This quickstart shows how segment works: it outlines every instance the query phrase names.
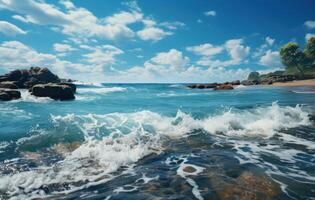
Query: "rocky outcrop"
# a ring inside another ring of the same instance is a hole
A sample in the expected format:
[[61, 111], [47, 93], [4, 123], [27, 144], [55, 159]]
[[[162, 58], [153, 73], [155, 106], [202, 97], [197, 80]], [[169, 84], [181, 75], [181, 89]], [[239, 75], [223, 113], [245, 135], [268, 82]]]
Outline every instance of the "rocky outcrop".
[[0, 101], [8, 101], [17, 99], [21, 98], [21, 93], [19, 91], [11, 90], [1, 89], [0, 92]]
[[9, 81], [14, 83], [18, 88], [30, 88], [35, 85], [37, 84], [56, 83], [60, 83], [60, 81], [59, 77], [51, 72], [48, 68], [32, 67], [28, 70], [24, 69], [25, 70], [16, 70], [12, 71], [9, 73], [2, 76], [0, 76], [0, 81], [1, 83]]
[[213, 89], [216, 90], [232, 90], [235, 88], [230, 84], [224, 84], [220, 85]]
[[51, 98], [55, 100], [71, 100], [75, 99], [74, 92], [73, 88], [70, 86], [66, 84], [56, 84], [51, 83], [47, 84], [42, 84], [34, 85], [30, 90], [31, 94], [38, 97], [47, 97]]
[[[72, 80], [68, 79], [61, 79], [56, 75], [51, 72], [48, 68], [32, 67], [30, 69], [16, 70], [10, 72], [4, 75], [0, 76], [0, 88], [13, 89], [29, 89], [29, 91], [32, 95], [40, 97], [49, 97], [53, 99], [60, 100], [70, 100], [75, 98], [74, 94], [76, 91], [76, 85], [72, 83], [71, 84]], [[10, 100], [9, 94], [3, 94], [3, 98]]]
[[208, 84], [193, 84], [187, 85], [188, 88], [195, 89], [208, 89], [217, 87], [218, 84], [216, 83], [210, 83]]
[[0, 82], [0, 88], [13, 89], [18, 89], [18, 88], [15, 81], [3, 81], [5, 82]]

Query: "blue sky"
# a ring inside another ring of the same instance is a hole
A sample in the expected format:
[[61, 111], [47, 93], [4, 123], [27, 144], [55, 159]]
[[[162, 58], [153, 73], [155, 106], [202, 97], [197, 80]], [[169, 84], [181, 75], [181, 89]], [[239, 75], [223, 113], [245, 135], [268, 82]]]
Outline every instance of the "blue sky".
[[268, 72], [283, 68], [280, 60], [278, 51], [281, 45], [293, 40], [304, 46], [305, 39], [315, 34], [314, 0], [203, 0], [159, 1], [147, 0], [129, 1], [103, 0], [0, 0], [0, 74], [18, 68], [24, 68], [32, 66], [46, 66], [61, 77], [71, 78], [91, 82], [208, 82], [232, 80], [245, 78], [250, 71], [257, 70], [261, 72]]

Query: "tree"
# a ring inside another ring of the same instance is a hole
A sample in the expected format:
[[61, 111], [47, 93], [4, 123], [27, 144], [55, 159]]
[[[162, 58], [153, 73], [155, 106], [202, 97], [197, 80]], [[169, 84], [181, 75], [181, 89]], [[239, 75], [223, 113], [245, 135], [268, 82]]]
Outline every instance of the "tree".
[[252, 80], [250, 81], [259, 80], [259, 73], [257, 72], [251, 72], [248, 76], [247, 80]]
[[280, 51], [281, 60], [284, 65], [286, 66], [286, 70], [295, 69], [299, 72], [299, 74], [300, 78], [304, 78], [304, 70], [305, 70], [304, 66], [306, 65], [307, 61], [306, 56], [303, 51], [301, 51], [298, 44], [293, 42], [289, 42], [289, 43], [282, 47]]
[[314, 62], [315, 60], [315, 38], [313, 37], [312, 37], [308, 39], [305, 49], [305, 53], [308, 58], [312, 61], [312, 64], [315, 64]]

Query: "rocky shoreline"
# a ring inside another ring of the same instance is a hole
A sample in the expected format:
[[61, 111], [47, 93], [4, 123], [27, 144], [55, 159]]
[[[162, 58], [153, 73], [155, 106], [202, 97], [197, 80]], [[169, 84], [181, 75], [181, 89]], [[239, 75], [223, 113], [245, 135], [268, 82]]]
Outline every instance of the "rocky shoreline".
[[48, 97], [55, 100], [71, 100], [75, 99], [76, 87], [72, 80], [61, 79], [56, 75], [51, 72], [48, 68], [32, 67], [29, 69], [15, 70], [8, 73], [0, 76], [0, 101], [8, 101], [22, 98], [21, 97], [21, 93], [17, 89], [28, 89], [31, 95], [38, 97]]
[[292, 75], [285, 75], [269, 74], [266, 76], [262, 75], [260, 76], [258, 72], [251, 72], [246, 80], [242, 80], [242, 81], [238, 80], [230, 82], [220, 83], [215, 83], [195, 84], [190, 84], [186, 86], [190, 89], [204, 89], [225, 90], [233, 90], [235, 86], [242, 85], [246, 86], [259, 85], [274, 85], [277, 83], [286, 83], [299, 80], [296, 76]]

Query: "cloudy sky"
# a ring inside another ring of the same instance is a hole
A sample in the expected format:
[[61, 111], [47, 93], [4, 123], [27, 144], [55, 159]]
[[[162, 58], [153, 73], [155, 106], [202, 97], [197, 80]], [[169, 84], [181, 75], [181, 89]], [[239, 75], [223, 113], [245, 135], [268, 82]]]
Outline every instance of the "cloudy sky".
[[255, 70], [265, 72], [283, 68], [279, 58], [278, 49], [284, 44], [290, 41], [296, 41], [303, 45], [306, 39], [315, 34], [315, 2], [311, 0], [172, 0], [165, 1], [151, 0], [126, 1], [105, 0], [0, 0], [0, 74], [18, 68], [26, 68], [32, 66], [46, 66], [61, 77], [78, 79], [83, 81], [96, 82], [206, 82], [242, 79], [251, 71]]

